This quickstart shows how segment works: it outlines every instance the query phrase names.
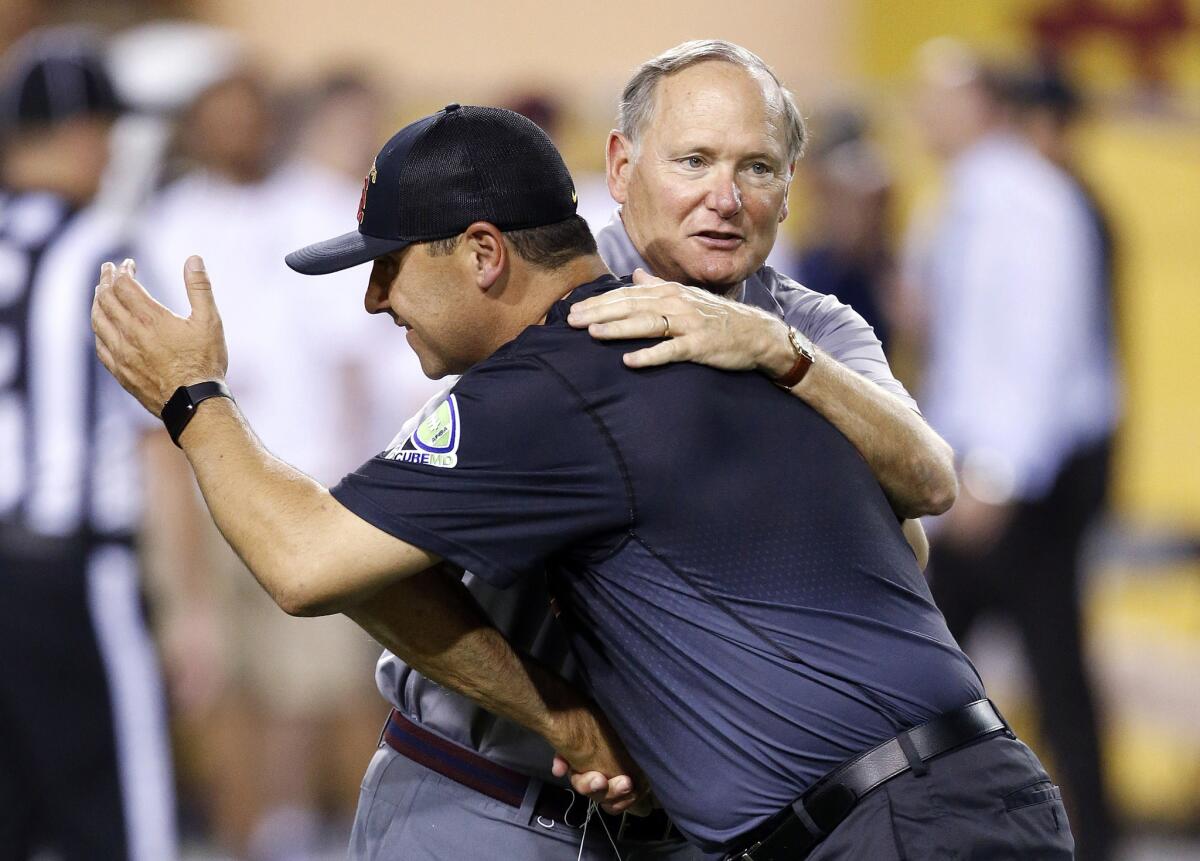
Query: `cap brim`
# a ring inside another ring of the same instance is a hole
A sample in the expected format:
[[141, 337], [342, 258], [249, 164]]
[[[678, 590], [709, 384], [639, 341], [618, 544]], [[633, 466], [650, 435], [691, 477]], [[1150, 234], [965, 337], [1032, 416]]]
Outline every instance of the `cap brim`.
[[382, 255], [405, 248], [413, 242], [408, 240], [376, 238], [354, 231], [338, 237], [312, 244], [286, 255], [285, 260], [288, 267], [301, 274], [312, 275], [328, 274], [370, 262]]

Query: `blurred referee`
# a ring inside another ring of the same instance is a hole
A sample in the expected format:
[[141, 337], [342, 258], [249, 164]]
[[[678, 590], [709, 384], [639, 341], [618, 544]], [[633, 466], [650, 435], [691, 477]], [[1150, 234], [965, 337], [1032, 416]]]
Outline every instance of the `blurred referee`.
[[119, 104], [96, 49], [78, 31], [52, 30], [32, 34], [12, 48], [0, 69], [0, 609], [0, 855], [0, 860], [25, 859], [45, 849], [66, 860], [141, 859], [160, 861], [174, 857], [173, 802], [157, 664], [143, 619], [132, 538], [139, 498], [135, 465], [143, 424], [92, 354], [89, 315], [96, 266], [118, 250], [117, 221], [93, 205], [108, 158], [108, 134]]

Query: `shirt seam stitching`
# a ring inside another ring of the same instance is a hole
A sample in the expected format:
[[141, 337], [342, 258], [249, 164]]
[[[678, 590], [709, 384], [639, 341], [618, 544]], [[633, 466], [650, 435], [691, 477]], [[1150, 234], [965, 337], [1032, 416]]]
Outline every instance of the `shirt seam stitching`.
[[[632, 534], [637, 517], [637, 505], [630, 471], [626, 462], [614, 437], [596, 410], [576, 387], [560, 372], [539, 356], [528, 356], [554, 377], [578, 401], [597, 429], [616, 463], [624, 485], [628, 508], [627, 531]], [[626, 541], [621, 540], [608, 556], [615, 554]]]

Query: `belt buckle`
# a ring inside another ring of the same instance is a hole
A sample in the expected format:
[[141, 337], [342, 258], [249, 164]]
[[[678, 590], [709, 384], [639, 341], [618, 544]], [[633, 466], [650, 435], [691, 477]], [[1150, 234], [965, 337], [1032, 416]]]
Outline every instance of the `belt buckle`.
[[763, 841], [758, 841], [735, 857], [732, 861], [755, 861], [753, 854], [755, 852], [761, 847]]

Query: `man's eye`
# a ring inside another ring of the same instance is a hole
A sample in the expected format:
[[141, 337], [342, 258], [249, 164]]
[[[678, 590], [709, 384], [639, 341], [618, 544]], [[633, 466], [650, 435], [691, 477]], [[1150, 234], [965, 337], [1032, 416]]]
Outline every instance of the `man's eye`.
[[764, 176], [772, 173], [770, 166], [762, 162], [756, 162], [751, 165], [751, 172], [759, 176]]
[[704, 162], [702, 158], [698, 156], [689, 156], [680, 160], [681, 164], [688, 168], [697, 169], [703, 166]]

